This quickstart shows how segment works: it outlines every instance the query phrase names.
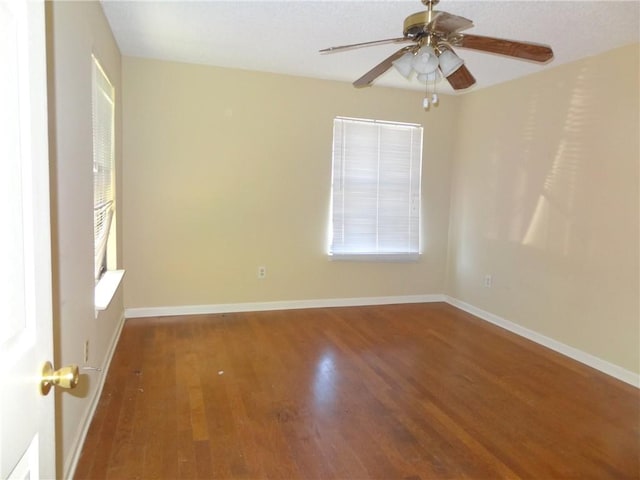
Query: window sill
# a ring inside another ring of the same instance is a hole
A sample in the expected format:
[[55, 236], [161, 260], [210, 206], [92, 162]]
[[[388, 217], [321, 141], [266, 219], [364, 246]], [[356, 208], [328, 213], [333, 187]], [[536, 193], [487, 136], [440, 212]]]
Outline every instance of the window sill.
[[332, 261], [349, 261], [372, 262], [418, 262], [420, 255], [419, 253], [402, 253], [380, 254], [371, 254], [367, 253], [361, 254], [338, 254], [334, 253], [329, 255], [329, 259]]
[[119, 286], [125, 273], [125, 270], [112, 270], [106, 272], [98, 282], [95, 287], [94, 294], [94, 302], [96, 311], [103, 311], [107, 309]]

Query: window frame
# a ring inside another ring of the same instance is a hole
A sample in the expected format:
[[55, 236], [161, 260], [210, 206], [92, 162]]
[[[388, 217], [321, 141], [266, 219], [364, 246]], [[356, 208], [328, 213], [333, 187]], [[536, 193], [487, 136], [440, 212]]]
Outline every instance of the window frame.
[[[96, 285], [108, 270], [107, 257], [110, 234], [112, 230], [112, 221], [115, 214], [115, 116], [116, 100], [115, 89], [97, 57], [92, 53], [92, 156], [94, 201], [93, 205], [94, 215], [94, 278]], [[106, 104], [110, 105], [109, 120], [101, 122], [100, 111]], [[104, 134], [108, 139], [107, 143], [103, 140]]]
[[[421, 226], [423, 126], [419, 124], [338, 116], [334, 118], [333, 136], [328, 253], [330, 260], [413, 262], [418, 260], [422, 252]], [[363, 136], [345, 133], [346, 125], [364, 128]], [[373, 147], [374, 139], [368, 138], [374, 126], [378, 143]], [[404, 146], [398, 144], [403, 133], [410, 135]], [[362, 170], [361, 176], [347, 172], [351, 162], [354, 171]], [[362, 181], [362, 187], [347, 186], [348, 182], [354, 183]], [[400, 215], [400, 224], [389, 212]], [[369, 230], [362, 233], [352, 233], [359, 228]], [[358, 243], [356, 237], [361, 237], [366, 241]], [[381, 140], [385, 135], [390, 136], [391, 140]], [[385, 169], [397, 169], [390, 174]], [[371, 193], [375, 188], [375, 203]], [[375, 209], [375, 223], [371, 218]], [[362, 206], [355, 206], [359, 201], [363, 201]], [[376, 186], [372, 177], [374, 169]], [[345, 207], [345, 197], [350, 205]], [[405, 181], [406, 186], [397, 187]], [[344, 153], [347, 149], [353, 153]], [[386, 210], [384, 215], [379, 210]]]

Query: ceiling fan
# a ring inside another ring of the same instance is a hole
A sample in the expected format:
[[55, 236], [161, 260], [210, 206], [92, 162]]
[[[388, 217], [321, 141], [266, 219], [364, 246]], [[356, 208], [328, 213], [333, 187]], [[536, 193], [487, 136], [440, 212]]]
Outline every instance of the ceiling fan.
[[435, 80], [440, 76], [444, 77], [455, 90], [467, 89], [476, 83], [475, 79], [455, 52], [453, 47], [487, 52], [535, 62], [544, 63], [553, 58], [553, 51], [549, 46], [535, 43], [509, 40], [491, 37], [459, 33], [473, 26], [473, 22], [468, 19], [442, 11], [433, 10], [440, 0], [420, 0], [428, 9], [408, 16], [404, 22], [403, 37], [332, 47], [320, 50], [320, 53], [331, 53], [356, 48], [393, 43], [412, 43], [403, 47], [374, 67], [353, 83], [355, 87], [371, 86], [372, 82], [393, 66], [407, 79], [414, 71], [421, 81]]

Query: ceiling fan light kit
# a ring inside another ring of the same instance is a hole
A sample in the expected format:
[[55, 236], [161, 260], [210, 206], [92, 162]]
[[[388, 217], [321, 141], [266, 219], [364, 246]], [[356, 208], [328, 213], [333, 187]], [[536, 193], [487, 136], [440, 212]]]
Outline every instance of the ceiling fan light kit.
[[418, 81], [422, 82], [435, 80], [438, 81], [443, 77], [447, 77], [453, 73], [465, 63], [451, 50], [445, 48], [441, 48], [436, 52], [429, 46], [424, 46], [416, 53], [408, 52], [403, 54], [400, 58], [392, 62], [394, 68], [407, 80], [415, 70]]
[[430, 73], [426, 74], [418, 74], [417, 76], [417, 80], [421, 83], [427, 83], [427, 82], [431, 83], [438, 82], [443, 78], [442, 75], [438, 69], [436, 69], [436, 70]]
[[448, 77], [464, 65], [464, 61], [459, 57], [452, 51], [445, 48], [439, 56], [439, 67], [444, 77]]
[[429, 99], [429, 82], [434, 84], [444, 76], [454, 90], [464, 90], [474, 85], [476, 80], [466, 67], [463, 60], [454, 52], [453, 47], [473, 50], [543, 63], [550, 61], [553, 57], [553, 50], [547, 45], [460, 33], [472, 27], [474, 22], [463, 17], [432, 9], [440, 0], [421, 0], [428, 10], [412, 14], [405, 19], [403, 27], [403, 37], [332, 47], [320, 50], [321, 53], [332, 53], [350, 49], [390, 43], [413, 43], [403, 47], [378, 64], [352, 84], [357, 88], [369, 86], [380, 76], [393, 66], [404, 77], [409, 80], [413, 72], [417, 72], [417, 79], [426, 84], [427, 94], [423, 102], [423, 108], [428, 109], [430, 105], [438, 103], [435, 91]]
[[434, 72], [438, 67], [439, 62], [434, 50], [431, 46], [425, 45], [417, 51], [412, 60], [412, 68], [419, 74], [428, 74]]
[[413, 65], [414, 53], [410, 52], [406, 52], [398, 59], [393, 61], [392, 63], [394, 67], [404, 78], [409, 79], [414, 70]]

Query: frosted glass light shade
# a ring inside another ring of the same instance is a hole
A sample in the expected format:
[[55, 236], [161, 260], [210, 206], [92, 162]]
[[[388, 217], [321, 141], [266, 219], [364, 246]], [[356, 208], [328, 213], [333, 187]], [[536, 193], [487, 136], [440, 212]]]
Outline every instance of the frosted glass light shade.
[[407, 52], [399, 58], [393, 61], [392, 63], [396, 70], [404, 77], [408, 79], [411, 74], [413, 70], [413, 66], [412, 64], [414, 56], [413, 52]]
[[430, 73], [426, 74], [421, 74], [417, 75], [417, 78], [419, 82], [423, 83], [430, 82], [428, 83], [438, 82], [442, 77], [439, 71], [436, 68], [436, 70]]
[[412, 64], [414, 70], [419, 74], [427, 74], [433, 72], [437, 68], [439, 63], [438, 58], [435, 54], [434, 50], [429, 46], [423, 46], [416, 54], [413, 59]]
[[459, 69], [465, 62], [456, 55], [456, 54], [449, 50], [445, 50], [440, 54], [439, 61], [440, 65], [440, 69], [444, 77], [447, 77]]

